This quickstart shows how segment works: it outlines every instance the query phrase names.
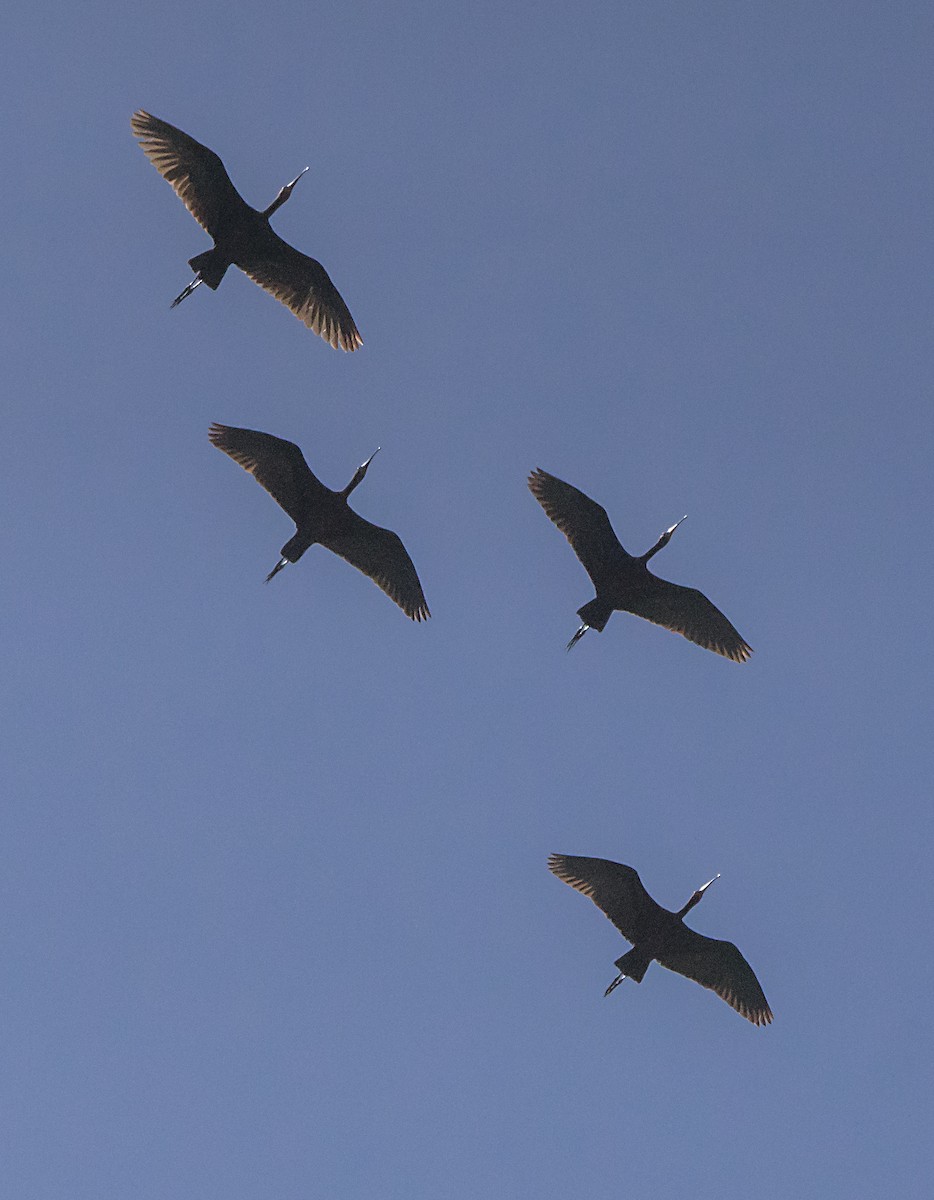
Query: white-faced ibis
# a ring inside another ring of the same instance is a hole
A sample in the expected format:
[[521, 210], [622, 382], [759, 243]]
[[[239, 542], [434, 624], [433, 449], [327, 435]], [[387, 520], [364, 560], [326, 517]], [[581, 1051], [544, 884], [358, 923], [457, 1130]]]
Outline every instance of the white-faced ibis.
[[633, 949], [615, 962], [619, 974], [605, 991], [608, 996], [625, 977], [640, 983], [653, 960], [715, 992], [745, 1018], [758, 1026], [772, 1022], [772, 1013], [753, 970], [735, 944], [701, 935], [683, 924], [683, 917], [698, 903], [714, 879], [696, 890], [680, 911], [672, 912], [662, 907], [648, 894], [635, 870], [631, 867], [604, 859], [553, 854], [548, 859], [548, 867], [558, 878], [590, 898], [633, 945]]
[[400, 538], [395, 533], [368, 522], [349, 507], [348, 498], [355, 487], [363, 480], [373, 455], [361, 465], [345, 488], [335, 492], [320, 482], [310, 470], [298, 445], [267, 433], [213, 423], [209, 431], [210, 441], [255, 477], [297, 525], [295, 535], [282, 547], [280, 560], [266, 578], [267, 584], [286, 564], [296, 562], [310, 546], [318, 542], [367, 575], [413, 620], [420, 621], [430, 616], [416, 570]]
[[214, 239], [215, 246], [188, 261], [197, 276], [171, 304], [174, 308], [202, 283], [216, 291], [229, 266], [235, 265], [292, 311], [303, 322], [336, 349], [353, 351], [363, 342], [347, 306], [322, 265], [285, 242], [273, 230], [268, 219], [287, 200], [307, 167], [279, 192], [272, 204], [262, 212], [252, 208], [239, 195], [218, 155], [177, 128], [140, 109], [132, 118], [132, 129], [148, 158], [173, 188], [195, 218]]
[[564, 533], [593, 582], [597, 596], [577, 611], [583, 623], [567, 645], [569, 651], [590, 627], [601, 633], [614, 610], [629, 612], [680, 634], [694, 643], [738, 662], [745, 662], [753, 652], [728, 619], [697, 589], [673, 584], [649, 572], [647, 562], [666, 545], [683, 518], [665, 531], [651, 549], [639, 557], [628, 554], [616, 536], [604, 508], [573, 486], [539, 469], [529, 475], [528, 486], [550, 519]]

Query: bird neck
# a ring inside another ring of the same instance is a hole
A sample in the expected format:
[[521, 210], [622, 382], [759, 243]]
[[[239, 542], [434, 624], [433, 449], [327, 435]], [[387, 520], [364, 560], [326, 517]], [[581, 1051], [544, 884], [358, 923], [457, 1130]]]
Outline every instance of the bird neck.
[[652, 548], [642, 555], [639, 559], [643, 564], [647, 564], [650, 559], [668, 544], [670, 538], [670, 534], [663, 534]]
[[270, 206], [262, 213], [267, 219], [273, 215], [286, 201], [289, 197], [291, 189], [287, 187], [282, 188], [277, 196]]
[[678, 918], [683, 919], [687, 914], [701, 899], [703, 894], [700, 890], [695, 892], [682, 909], [677, 914]]
[[663, 532], [656, 543], [651, 549], [641, 556], [640, 560], [643, 564], [647, 563], [649, 559], [668, 544], [673, 534], [683, 521], [686, 519], [686, 515]]
[[346, 500], [355, 488], [357, 487], [364, 477], [366, 471], [366, 467], [359, 467], [356, 471], [352, 479], [339, 494]]

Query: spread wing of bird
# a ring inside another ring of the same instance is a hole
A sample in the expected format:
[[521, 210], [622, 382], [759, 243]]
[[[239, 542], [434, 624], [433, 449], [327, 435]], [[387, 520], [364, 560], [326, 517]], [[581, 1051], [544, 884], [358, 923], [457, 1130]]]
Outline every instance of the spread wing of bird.
[[548, 860], [549, 869], [560, 879], [591, 899], [629, 941], [636, 944], [657, 928], [659, 922], [671, 918], [671, 914], [656, 903], [643, 886], [637, 872], [629, 866], [598, 858], [552, 854]]
[[699, 590], [672, 583], [649, 573], [650, 586], [630, 595], [622, 606], [625, 610], [679, 634], [699, 645], [737, 662], [745, 662], [754, 652], [726, 617]]
[[347, 305], [321, 264], [292, 247], [270, 229], [262, 244], [243, 253], [236, 260], [236, 265], [254, 281], [287, 307], [306, 325], [336, 349], [353, 352], [363, 341]]
[[310, 502], [331, 493], [310, 470], [299, 447], [294, 443], [263, 432], [213, 423], [209, 431], [209, 440], [255, 477], [297, 524], [303, 517]]
[[426, 620], [430, 614], [414, 565], [401, 540], [394, 532], [374, 525], [351, 510], [352, 522], [344, 529], [321, 540], [322, 544], [368, 576], [414, 621]]
[[225, 216], [240, 207], [248, 208], [232, 183], [220, 157], [214, 152], [179, 129], [140, 109], [131, 118], [131, 127], [144, 152], [163, 177], [169, 182], [195, 218], [216, 241]]
[[728, 941], [709, 938], [685, 926], [682, 931], [687, 936], [679, 939], [678, 944], [655, 956], [661, 965], [690, 979], [715, 992], [745, 1018], [757, 1026], [771, 1023], [773, 1016], [758, 980], [749, 964], [736, 946]]
[[618, 563], [630, 558], [614, 532], [605, 509], [576, 488], [538, 468], [529, 475], [528, 483], [529, 488], [548, 516], [565, 535], [598, 590], [608, 574], [612, 573]]

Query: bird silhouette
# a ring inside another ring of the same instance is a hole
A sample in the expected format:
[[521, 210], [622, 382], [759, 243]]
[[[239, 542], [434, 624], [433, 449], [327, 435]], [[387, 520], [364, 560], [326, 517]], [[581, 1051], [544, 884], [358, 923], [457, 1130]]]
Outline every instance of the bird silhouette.
[[148, 158], [214, 240], [215, 247], [188, 260], [197, 277], [172, 302], [174, 308], [202, 283], [216, 291], [229, 266], [236, 265], [333, 347], [353, 352], [363, 342], [348, 308], [322, 265], [286, 243], [272, 228], [268, 220], [287, 199], [307, 168], [281, 189], [272, 204], [261, 212], [250, 207], [237, 192], [219, 156], [179, 129], [140, 109], [132, 116], [131, 127]]
[[699, 590], [671, 583], [650, 573], [646, 563], [667, 544], [681, 520], [666, 530], [651, 549], [637, 558], [629, 554], [618, 541], [605, 510], [577, 488], [540, 469], [531, 473], [527, 484], [549, 518], [564, 533], [593, 582], [597, 596], [577, 611], [583, 623], [566, 646], [569, 651], [590, 627], [601, 633], [614, 610], [626, 611], [678, 633], [693, 642], [737, 662], [745, 662], [753, 652], [728, 619]]
[[740, 1014], [757, 1026], [769, 1024], [773, 1016], [757, 978], [745, 958], [734, 944], [702, 935], [684, 925], [683, 919], [719, 875], [696, 890], [681, 910], [675, 913], [660, 906], [645, 889], [636, 871], [631, 867], [605, 859], [553, 854], [548, 859], [549, 869], [561, 880], [590, 898], [634, 947], [615, 962], [619, 974], [605, 991], [607, 996], [627, 977], [640, 984], [652, 960], [715, 992]]
[[318, 542], [370, 577], [412, 620], [420, 621], [431, 616], [414, 566], [400, 538], [395, 533], [375, 525], [358, 515], [348, 504], [348, 496], [363, 479], [375, 453], [361, 465], [345, 488], [335, 492], [320, 482], [310, 470], [298, 445], [267, 433], [213, 423], [209, 431], [209, 440], [256, 478], [296, 524], [296, 534], [282, 547], [280, 560], [266, 578], [267, 584], [286, 564], [296, 562], [310, 546]]

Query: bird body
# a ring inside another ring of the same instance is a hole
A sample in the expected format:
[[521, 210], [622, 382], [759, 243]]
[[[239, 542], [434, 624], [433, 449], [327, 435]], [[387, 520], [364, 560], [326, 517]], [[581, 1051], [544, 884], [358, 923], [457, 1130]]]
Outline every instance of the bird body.
[[175, 127], [140, 109], [130, 123], [147, 156], [214, 240], [215, 246], [189, 260], [196, 277], [171, 304], [174, 308], [202, 283], [216, 291], [230, 265], [235, 265], [294, 312], [310, 328], [336, 348], [353, 351], [363, 342], [346, 304], [321, 264], [287, 244], [271, 227], [269, 219], [288, 198], [307, 168], [281, 189], [273, 203], [262, 212], [249, 206], [237, 192], [219, 155]]
[[608, 996], [625, 977], [641, 982], [652, 960], [714, 991], [744, 1017], [757, 1025], [771, 1023], [772, 1014], [755, 974], [737, 947], [729, 942], [704, 936], [686, 926], [683, 919], [718, 876], [699, 888], [680, 911], [673, 912], [662, 907], [647, 893], [635, 869], [626, 865], [598, 858], [552, 854], [548, 861], [549, 869], [561, 880], [590, 898], [632, 944], [634, 948], [615, 962], [619, 974], [605, 991]]
[[320, 482], [308, 466], [298, 445], [267, 433], [213, 423], [209, 431], [209, 441], [252, 474], [296, 523], [296, 534], [280, 549], [281, 558], [267, 577], [267, 583], [289, 563], [294, 563], [316, 542], [340, 556], [367, 575], [416, 622], [431, 616], [415, 568], [400, 538], [393, 532], [372, 524], [349, 507], [348, 497], [365, 476], [373, 455], [361, 465], [345, 488], [336, 492]]
[[629, 554], [617, 538], [604, 508], [576, 488], [540, 469], [529, 474], [528, 486], [550, 519], [563, 532], [591, 578], [597, 595], [577, 611], [583, 623], [568, 644], [569, 651], [590, 627], [601, 633], [614, 610], [626, 611], [678, 633], [697, 644], [740, 663], [747, 660], [753, 651], [725, 616], [698, 590], [669, 582], [651, 573], [646, 563], [667, 544], [684, 517], [666, 530], [650, 550], [638, 557]]

